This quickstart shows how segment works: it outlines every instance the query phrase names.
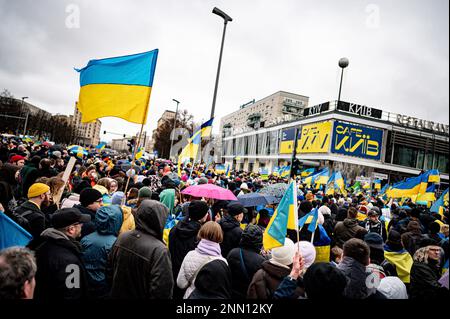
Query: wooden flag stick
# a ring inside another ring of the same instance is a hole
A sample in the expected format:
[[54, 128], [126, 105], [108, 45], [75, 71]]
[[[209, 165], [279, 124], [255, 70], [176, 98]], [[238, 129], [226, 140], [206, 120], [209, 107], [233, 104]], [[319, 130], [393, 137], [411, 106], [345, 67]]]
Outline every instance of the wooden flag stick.
[[[142, 123], [137, 142], [136, 143], [132, 153], [132, 160], [131, 164], [130, 173], [128, 177], [124, 191], [125, 194], [126, 194], [129, 184], [131, 176], [131, 172], [132, 172], [135, 161], [135, 158], [138, 147], [139, 148], [141, 137], [143, 131], [144, 123]], [[121, 205], [125, 205], [126, 197], [126, 195], [123, 197]]]
[[53, 199], [54, 203], [56, 204], [58, 209], [60, 209], [59, 203], [60, 201], [66, 185], [69, 179], [71, 173], [76, 162], [76, 158], [72, 156], [69, 161], [64, 172], [62, 179], [64, 181], [64, 185], [59, 189], [57, 193]]

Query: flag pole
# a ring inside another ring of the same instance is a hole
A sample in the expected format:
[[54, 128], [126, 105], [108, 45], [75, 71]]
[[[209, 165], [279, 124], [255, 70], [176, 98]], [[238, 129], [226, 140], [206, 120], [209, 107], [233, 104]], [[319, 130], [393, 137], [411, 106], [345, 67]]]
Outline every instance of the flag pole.
[[147, 106], [144, 116], [145, 117], [142, 122], [139, 134], [138, 139], [132, 153], [132, 160], [131, 164], [130, 173], [127, 179], [126, 185], [124, 190], [125, 196], [123, 197], [121, 205], [125, 205], [126, 196], [127, 188], [128, 188], [131, 176], [131, 172], [133, 169], [133, 168], [135, 161], [136, 152], [139, 147], [143, 130], [144, 125], [146, 116], [147, 116], [148, 107], [148, 103]]

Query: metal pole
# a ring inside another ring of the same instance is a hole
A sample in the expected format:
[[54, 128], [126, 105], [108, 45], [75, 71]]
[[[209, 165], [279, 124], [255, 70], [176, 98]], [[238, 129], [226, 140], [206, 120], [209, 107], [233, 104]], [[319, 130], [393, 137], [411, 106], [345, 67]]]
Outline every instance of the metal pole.
[[23, 134], [25, 137], [26, 132], [28, 119], [29, 115], [29, 111], [28, 110], [27, 115], [25, 121], [24, 130]]
[[339, 107], [339, 103], [341, 94], [342, 83], [343, 79], [343, 74], [344, 68], [341, 68], [341, 75], [340, 84], [338, 98], [337, 107]]
[[[172, 133], [173, 134], [176, 127], [177, 114], [178, 110], [178, 106], [180, 102], [174, 99], [172, 100], [175, 101], [177, 103], [175, 116], [174, 121]], [[169, 160], [171, 156], [170, 156], [172, 152], [173, 143], [173, 139], [172, 137], [174, 136], [171, 136], [171, 144], [169, 152]]]
[[210, 118], [214, 118], [216, 100], [218, 85], [220, 73], [221, 64], [223, 49], [225, 36], [227, 23], [227, 21], [225, 18], [224, 22], [224, 26], [222, 39], [220, 52], [218, 66], [216, 77], [216, 79], [214, 93], [212, 106]]

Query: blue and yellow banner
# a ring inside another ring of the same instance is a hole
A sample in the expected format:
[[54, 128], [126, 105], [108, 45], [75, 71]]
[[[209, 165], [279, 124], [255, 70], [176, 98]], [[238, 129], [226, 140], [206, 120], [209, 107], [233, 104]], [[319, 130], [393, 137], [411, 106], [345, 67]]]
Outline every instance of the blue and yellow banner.
[[294, 146], [295, 134], [295, 128], [290, 128], [282, 131], [282, 134], [280, 143], [279, 154], [291, 154], [293, 150]]
[[381, 158], [382, 141], [383, 137], [383, 131], [378, 129], [370, 128], [338, 121], [335, 121], [333, 131], [333, 139], [331, 151], [334, 153], [376, 160], [380, 160]]
[[311, 175], [315, 172], [315, 169], [313, 168], [309, 168], [304, 170], [301, 172], [301, 177], [307, 177]]
[[298, 154], [311, 153], [324, 153], [328, 152], [331, 138], [331, 133], [332, 123], [328, 121], [327, 122], [323, 122], [311, 124], [306, 125], [302, 127], [300, 141], [298, 142], [297, 151]]
[[273, 248], [283, 246], [284, 244], [288, 229], [298, 230], [297, 197], [297, 187], [295, 181], [292, 181], [283, 196], [264, 233], [263, 238], [263, 245], [265, 250], [269, 250]]
[[107, 143], [105, 142], [101, 142], [95, 147], [97, 151], [99, 151], [103, 150], [106, 146]]
[[152, 88], [158, 53], [158, 48], [152, 51], [131, 55], [94, 60], [90, 60], [85, 68], [75, 70], [80, 73], [80, 87], [79, 100], [77, 106], [82, 115], [82, 122], [84, 123], [93, 121], [99, 118], [110, 116], [113, 117], [118, 117], [130, 122], [141, 124], [145, 124], [147, 118], [148, 106]]
[[225, 164], [216, 164], [215, 167], [215, 174], [216, 174], [220, 175], [225, 174], [226, 170]]

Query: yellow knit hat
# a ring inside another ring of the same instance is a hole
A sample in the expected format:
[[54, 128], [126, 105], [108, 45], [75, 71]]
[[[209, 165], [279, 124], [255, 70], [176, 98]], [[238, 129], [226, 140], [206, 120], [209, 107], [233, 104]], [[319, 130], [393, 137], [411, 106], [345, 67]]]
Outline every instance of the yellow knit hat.
[[29, 199], [44, 194], [50, 190], [50, 188], [48, 185], [41, 183], [33, 183], [35, 184], [31, 185], [28, 191], [28, 197]]

